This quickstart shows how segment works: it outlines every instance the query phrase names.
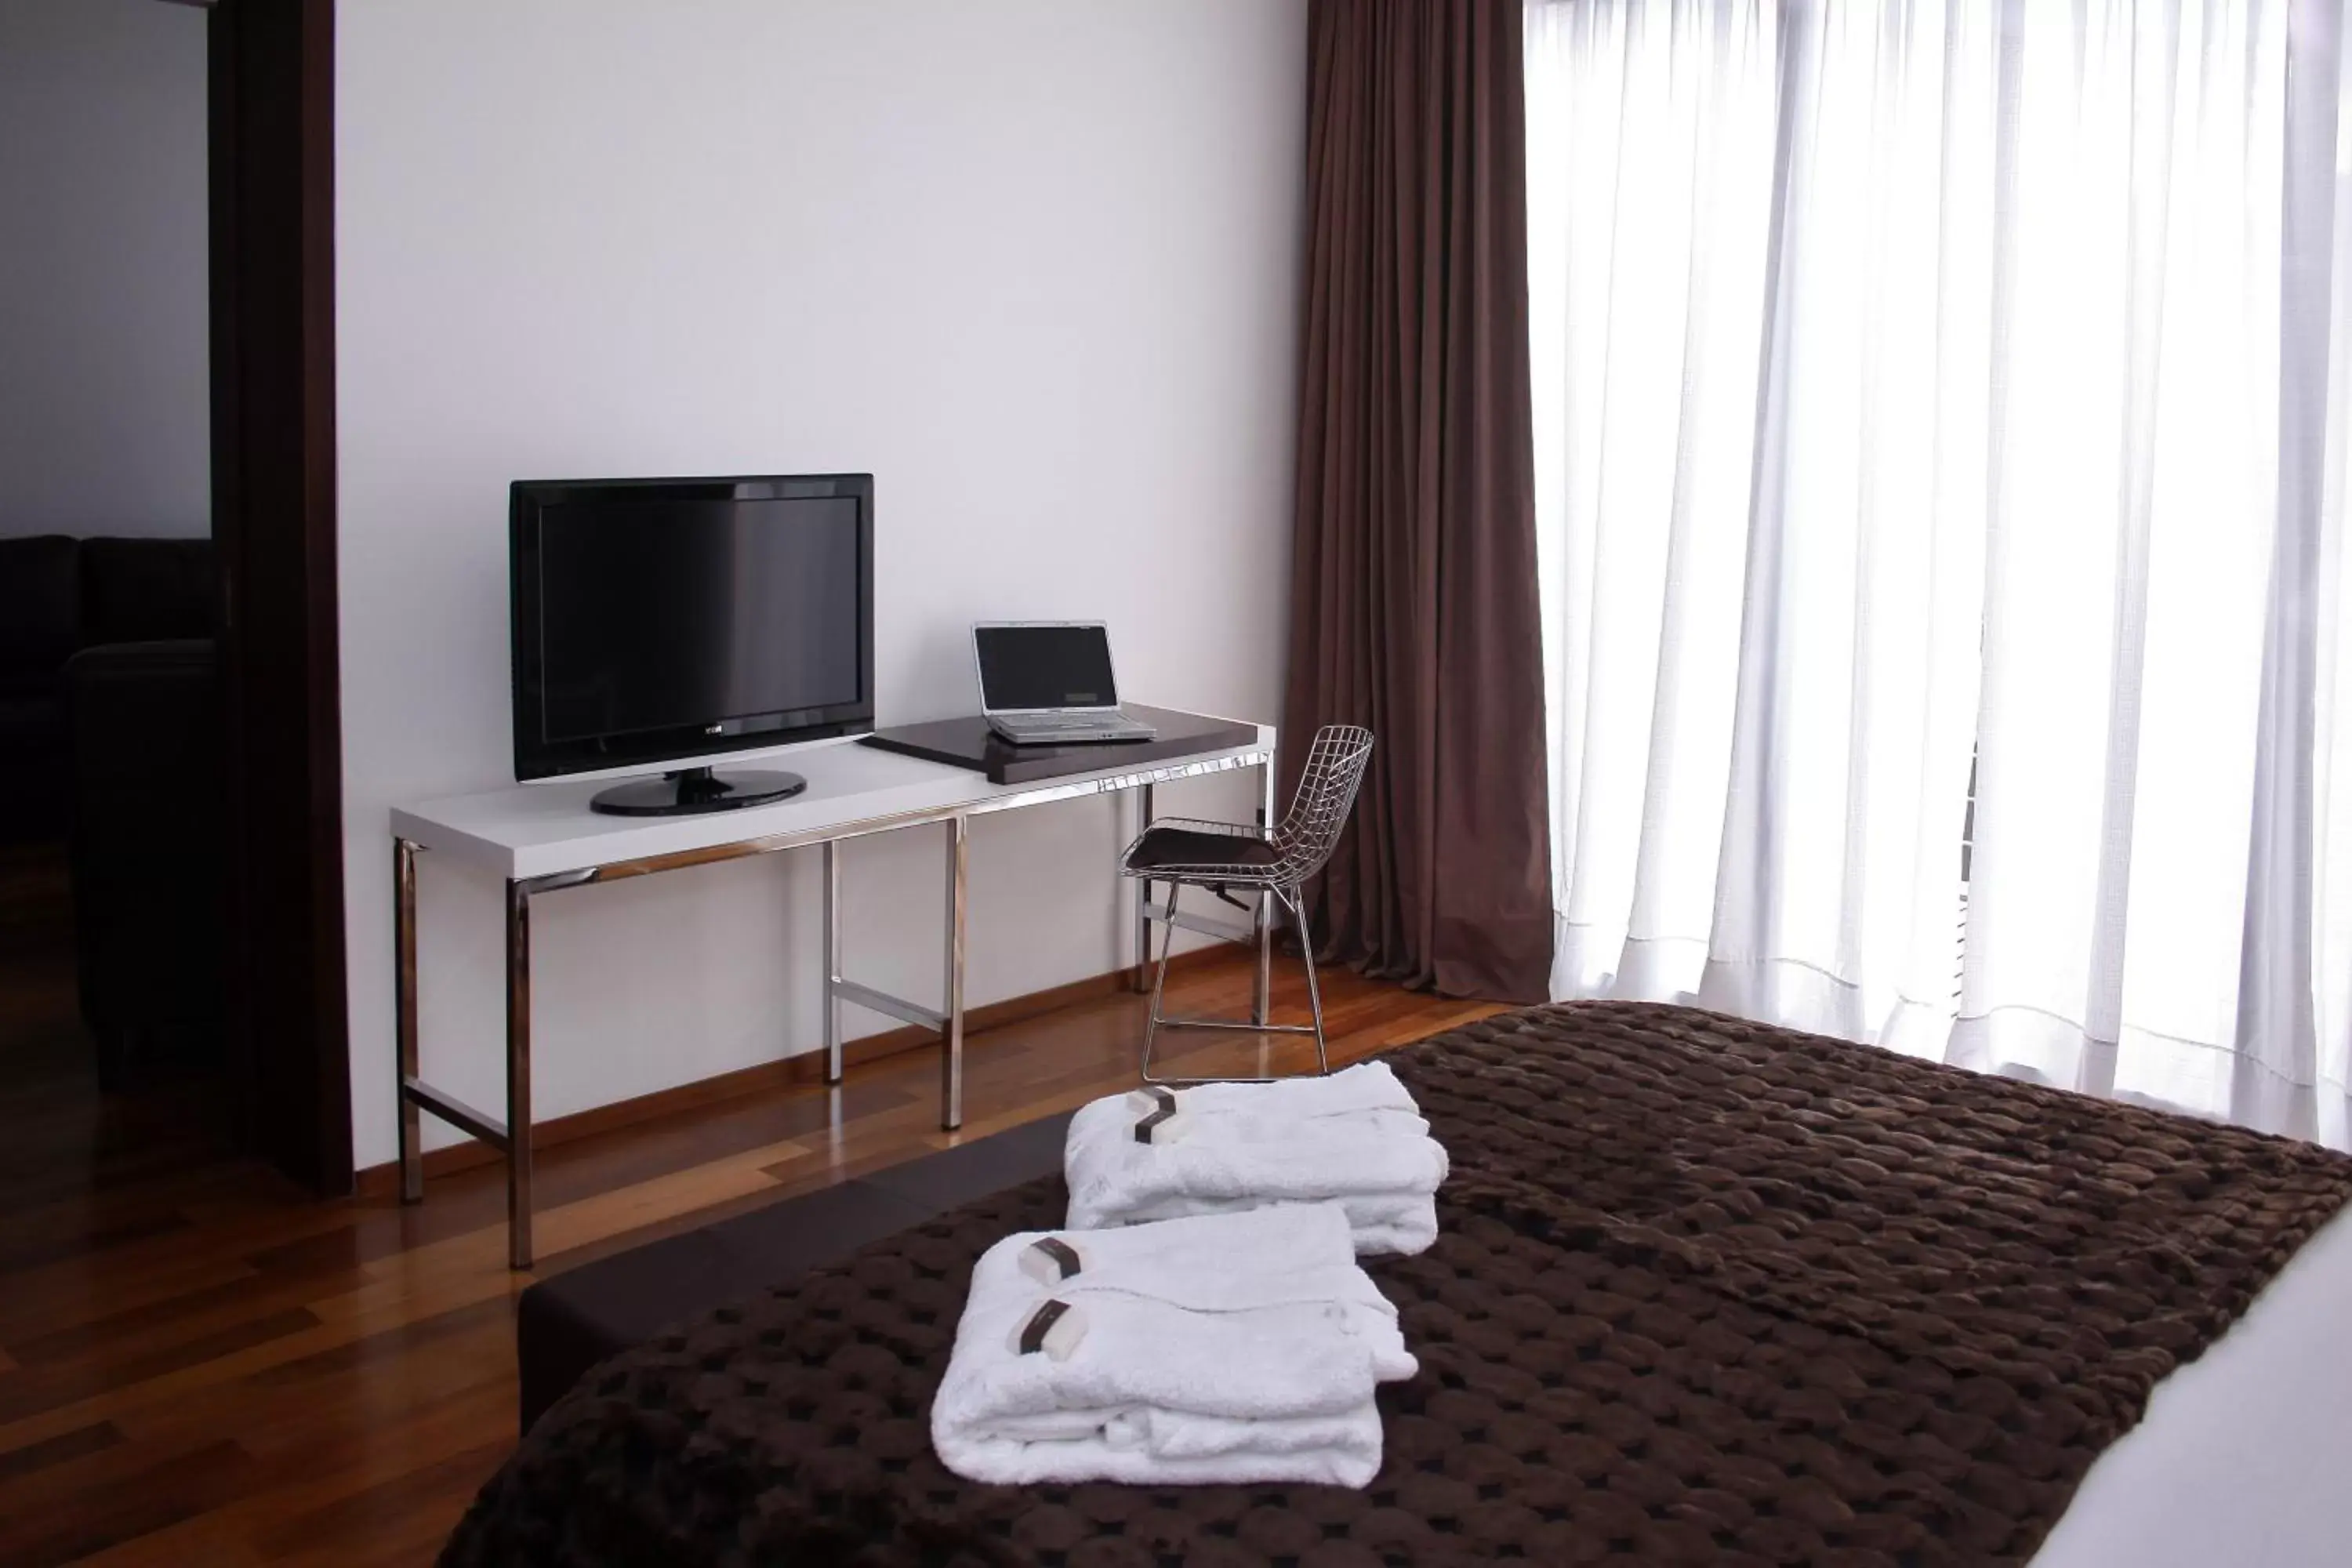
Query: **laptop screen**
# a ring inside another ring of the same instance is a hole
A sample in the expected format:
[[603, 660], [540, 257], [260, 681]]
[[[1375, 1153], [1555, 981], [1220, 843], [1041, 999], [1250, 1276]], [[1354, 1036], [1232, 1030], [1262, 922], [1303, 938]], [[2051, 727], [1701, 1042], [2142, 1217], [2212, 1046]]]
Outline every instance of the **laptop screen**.
[[982, 626], [975, 628], [974, 637], [984, 710], [992, 711], [1113, 707], [1118, 705], [1106, 629], [1098, 626]]

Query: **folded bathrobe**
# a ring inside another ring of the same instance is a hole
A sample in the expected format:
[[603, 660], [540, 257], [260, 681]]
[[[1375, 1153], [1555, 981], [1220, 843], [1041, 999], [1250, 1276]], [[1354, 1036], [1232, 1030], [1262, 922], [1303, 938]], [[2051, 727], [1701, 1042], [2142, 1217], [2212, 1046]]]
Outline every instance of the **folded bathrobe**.
[[1065, 1169], [1072, 1228], [1093, 1229], [1171, 1218], [1243, 1211], [1265, 1204], [1336, 1202], [1346, 1211], [1359, 1253], [1418, 1253], [1436, 1237], [1435, 1194], [1448, 1172], [1447, 1152], [1432, 1137], [1409, 1092], [1385, 1063], [1370, 1061], [1324, 1078], [1293, 1079], [1269, 1084], [1207, 1084], [1175, 1091], [1172, 1111], [1148, 1142], [1138, 1138], [1138, 1125], [1150, 1110], [1150, 1090], [1097, 1100], [1075, 1113], [1066, 1142]]
[[1381, 1466], [1381, 1427], [1373, 1397], [1377, 1383], [1410, 1377], [1418, 1368], [1398, 1329], [1395, 1310], [1355, 1262], [1347, 1219], [1332, 1205], [1288, 1205], [1101, 1232], [1018, 1233], [992, 1247], [975, 1265], [969, 1300], [930, 1416], [934, 1447], [948, 1469], [991, 1485], [1108, 1479], [1134, 1483], [1368, 1482]]

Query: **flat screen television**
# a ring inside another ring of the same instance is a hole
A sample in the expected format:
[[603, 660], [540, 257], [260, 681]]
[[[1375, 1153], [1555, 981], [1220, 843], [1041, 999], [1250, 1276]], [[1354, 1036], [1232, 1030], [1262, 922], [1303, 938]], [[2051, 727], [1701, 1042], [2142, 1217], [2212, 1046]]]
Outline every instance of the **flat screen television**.
[[515, 482], [510, 490], [511, 639], [516, 777], [522, 782], [593, 770], [663, 765], [662, 776], [627, 781], [595, 796], [594, 809], [622, 815], [668, 815], [742, 807], [798, 793], [805, 782], [791, 773], [717, 770], [694, 759], [873, 728], [873, 479], [868, 474]]

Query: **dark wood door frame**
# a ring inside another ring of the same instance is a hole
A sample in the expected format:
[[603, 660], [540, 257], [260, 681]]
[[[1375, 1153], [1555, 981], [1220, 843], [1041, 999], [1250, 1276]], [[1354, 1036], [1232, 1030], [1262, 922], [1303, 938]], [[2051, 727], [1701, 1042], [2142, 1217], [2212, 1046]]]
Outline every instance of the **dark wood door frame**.
[[348, 1192], [352, 1177], [345, 976], [336, 552], [332, 0], [218, 0], [208, 19], [213, 506], [222, 583], [220, 665], [226, 706], [231, 878], [228, 986], [232, 1069], [239, 1083], [239, 1127], [245, 1144], [320, 1193]]

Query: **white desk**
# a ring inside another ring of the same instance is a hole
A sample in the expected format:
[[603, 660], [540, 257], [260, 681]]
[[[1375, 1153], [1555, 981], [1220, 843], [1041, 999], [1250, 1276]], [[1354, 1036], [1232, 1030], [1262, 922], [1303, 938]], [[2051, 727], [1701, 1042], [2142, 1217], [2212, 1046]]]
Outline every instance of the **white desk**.
[[[1260, 769], [1266, 822], [1272, 822], [1274, 727], [1258, 725], [1255, 743], [1023, 784], [992, 784], [982, 773], [842, 741], [793, 752], [785, 763], [808, 780], [801, 795], [767, 805], [694, 816], [645, 818], [597, 815], [587, 803], [609, 780], [526, 784], [392, 810], [394, 866], [395, 1016], [402, 1199], [416, 1203], [424, 1194], [419, 1112], [427, 1112], [503, 1152], [508, 1168], [510, 1264], [519, 1269], [531, 1265], [531, 1178], [530, 907], [537, 894], [814, 844], [824, 846], [826, 1079], [842, 1079], [841, 1003], [850, 1002], [942, 1035], [942, 1127], [961, 1125], [968, 820], [974, 816], [1121, 790], [1142, 789], [1142, 817], [1150, 819], [1153, 784], [1252, 766]], [[417, 851], [430, 850], [502, 879], [507, 894], [506, 1117], [491, 1117], [423, 1082], [418, 1073], [415, 870]], [[945, 825], [944, 1004], [937, 1010], [848, 980], [843, 971], [837, 843], [845, 839], [930, 824]], [[1254, 1018], [1266, 1020], [1271, 928], [1263, 899], [1254, 921], [1257, 969]], [[1150, 884], [1137, 883], [1138, 931], [1146, 930]]]

